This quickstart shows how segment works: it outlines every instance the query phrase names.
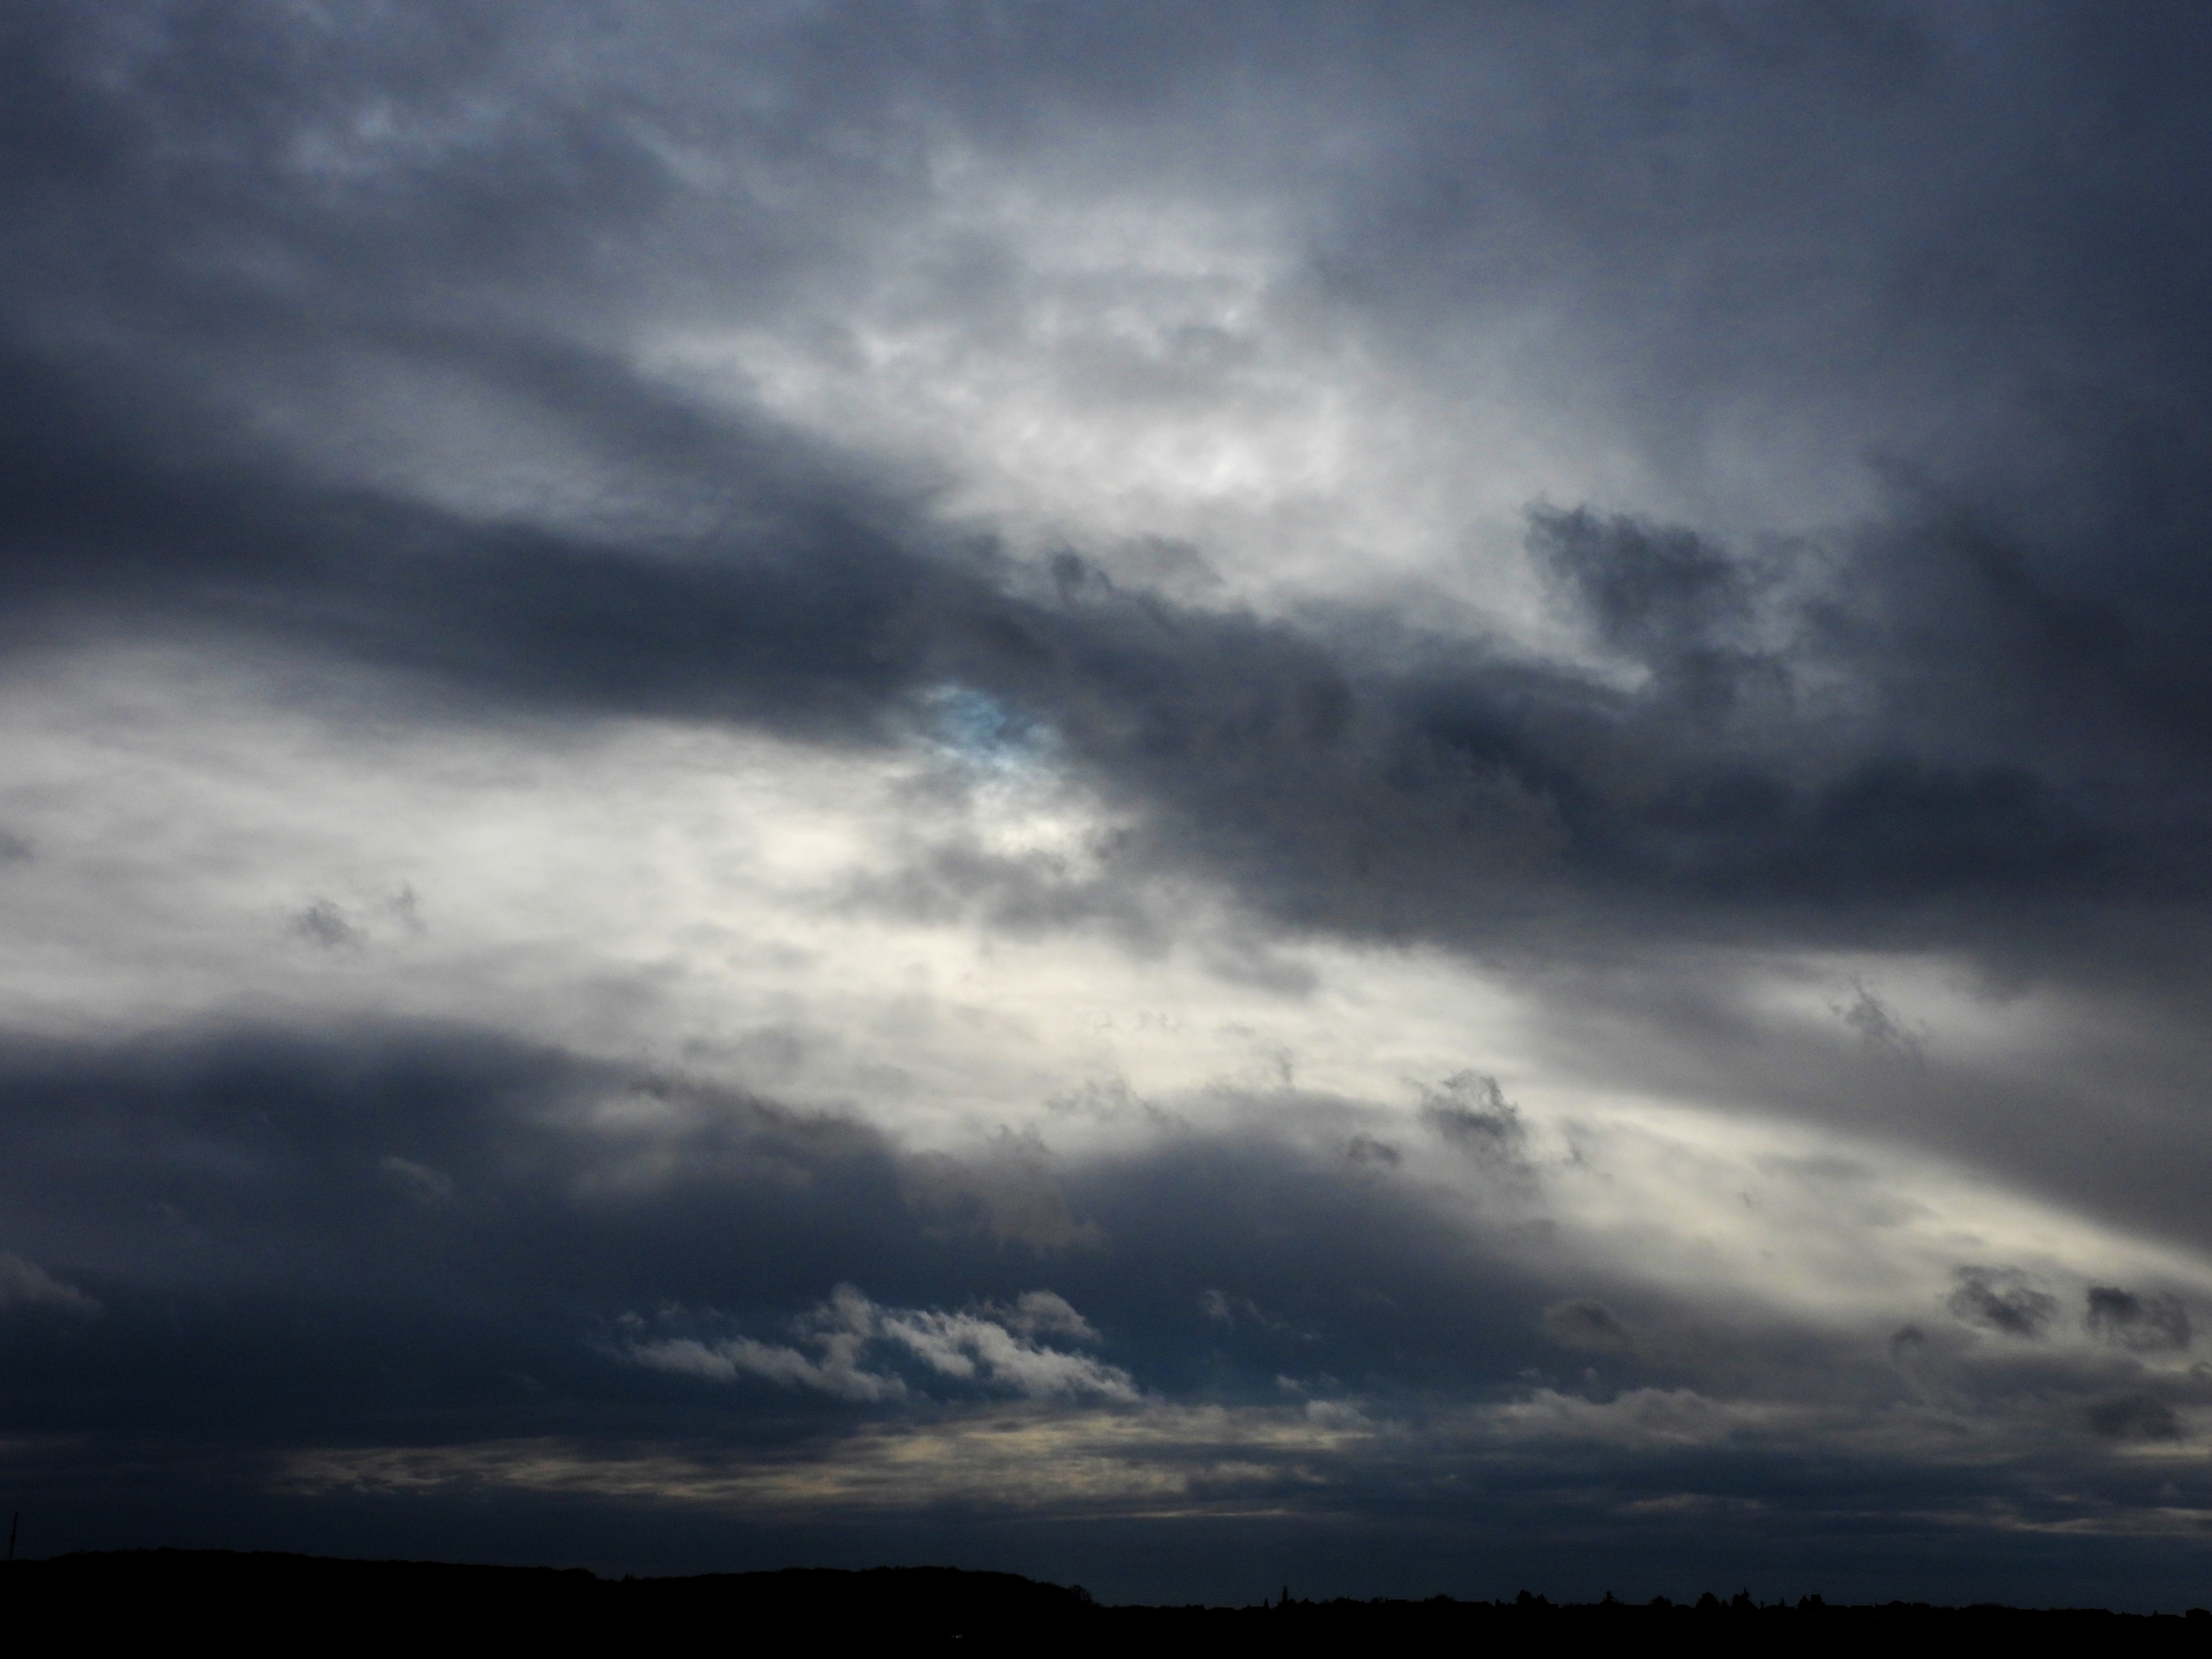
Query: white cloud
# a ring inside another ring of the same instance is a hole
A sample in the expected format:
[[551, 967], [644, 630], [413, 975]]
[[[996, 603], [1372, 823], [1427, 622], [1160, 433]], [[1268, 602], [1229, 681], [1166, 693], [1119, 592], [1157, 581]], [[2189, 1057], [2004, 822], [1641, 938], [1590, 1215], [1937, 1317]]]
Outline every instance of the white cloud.
[[907, 1388], [898, 1376], [869, 1372], [856, 1365], [854, 1350], [829, 1344], [819, 1359], [811, 1359], [796, 1349], [738, 1337], [708, 1344], [694, 1339], [680, 1338], [637, 1345], [629, 1352], [637, 1362], [653, 1368], [727, 1382], [746, 1375], [854, 1401], [877, 1401], [905, 1397]]
[[1099, 1342], [1100, 1333], [1070, 1304], [1055, 1292], [1040, 1290], [1025, 1292], [1018, 1297], [1010, 1310], [992, 1310], [1000, 1314], [1009, 1328], [1026, 1337], [1042, 1333], [1064, 1335], [1079, 1341]]
[[631, 1344], [626, 1351], [632, 1360], [652, 1368], [725, 1382], [751, 1376], [860, 1402], [905, 1398], [908, 1385], [896, 1372], [867, 1367], [868, 1355], [917, 1362], [935, 1377], [1029, 1398], [1135, 1401], [1140, 1394], [1127, 1370], [1088, 1356], [1046, 1346], [1035, 1339], [1040, 1332], [1094, 1341], [1097, 1334], [1066, 1300], [1049, 1291], [1026, 1292], [1012, 1308], [955, 1312], [882, 1307], [850, 1285], [839, 1285], [829, 1299], [796, 1322], [801, 1346], [771, 1345], [744, 1336], [709, 1341], [685, 1336]]

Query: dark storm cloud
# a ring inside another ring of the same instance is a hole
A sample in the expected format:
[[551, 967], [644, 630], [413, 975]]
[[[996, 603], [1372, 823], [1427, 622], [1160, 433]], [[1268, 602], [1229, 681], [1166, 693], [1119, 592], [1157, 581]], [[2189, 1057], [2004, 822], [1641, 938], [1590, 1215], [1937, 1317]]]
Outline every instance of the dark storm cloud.
[[[4, 1056], [7, 1243], [23, 1259], [18, 1300], [58, 1300], [112, 1288], [119, 1322], [163, 1303], [190, 1312], [304, 1298], [335, 1310], [319, 1340], [343, 1344], [396, 1318], [478, 1325], [486, 1344], [569, 1345], [574, 1370], [599, 1322], [668, 1307], [714, 1310], [772, 1331], [848, 1280], [888, 1304], [933, 1306], [985, 1301], [1019, 1310], [1024, 1294], [1049, 1288], [1099, 1328], [1150, 1384], [1164, 1387], [1202, 1332], [1217, 1384], [1271, 1392], [1284, 1364], [1346, 1374], [1392, 1351], [1412, 1378], [1479, 1374], [1535, 1351], [1540, 1304], [1502, 1261], [1469, 1276], [1487, 1244], [1523, 1225], [1530, 1196], [1517, 1181], [1494, 1186], [1491, 1222], [1436, 1195], [1418, 1170], [1378, 1172], [1259, 1134], [1194, 1134], [1122, 1157], [1053, 1161], [1036, 1142], [1003, 1136], [967, 1157], [913, 1152], [850, 1117], [460, 1030], [367, 1026], [341, 1038], [242, 1031], [126, 1045], [14, 1045]], [[1345, 1111], [1348, 1103], [1286, 1091], [1260, 1103], [1279, 1121]], [[1208, 1333], [1206, 1294], [1267, 1314]], [[1225, 1371], [1220, 1344], [1250, 1352]]]
[[[1340, 1391], [1331, 1373], [1418, 1395], [1530, 1354], [1535, 1293], [1509, 1267], [1470, 1277], [1462, 1227], [1407, 1192], [1262, 1139], [1199, 1140], [1054, 1172], [1034, 1148], [989, 1146], [970, 1163], [910, 1152], [854, 1121], [462, 1030], [366, 1027], [337, 1039], [246, 1031], [127, 1046], [14, 1046], [0, 1060], [0, 1192], [16, 1254], [0, 1255], [0, 1344], [7, 1352], [11, 1480], [49, 1511], [118, 1481], [200, 1486], [224, 1504], [258, 1501], [284, 1458], [308, 1449], [400, 1443], [427, 1449], [552, 1435], [587, 1449], [647, 1442], [690, 1455], [798, 1457], [866, 1427], [861, 1407], [936, 1414], [1000, 1396], [1155, 1404], [1173, 1392], [1285, 1411], [1285, 1370], [1317, 1393]], [[1205, 1318], [1203, 1292], [1224, 1283], [1267, 1314], [1225, 1328]], [[1274, 1109], [1337, 1109], [1285, 1096]]]
[[[1603, 1526], [1669, 1590], [1744, 1542], [1727, 1524], [1741, 1510], [1802, 1552], [1837, 1523], [1962, 1504], [2005, 1516], [2075, 1492], [2053, 1522], [2125, 1517], [2153, 1500], [2105, 1448], [2171, 1443], [2212, 1397], [2212, 1382], [2152, 1374], [2125, 1345], [2078, 1352], [1938, 1333], [1910, 1367], [1837, 1334], [1772, 1319], [1735, 1325], [1526, 1253], [1543, 1216], [1542, 1171], [1499, 1170], [1469, 1190], [1435, 1187], [1430, 1172], [1456, 1158], [1449, 1118], [1393, 1164], [1296, 1149], [1274, 1127], [1342, 1119], [1357, 1103], [1283, 1091], [1250, 1102], [1267, 1131], [1192, 1132], [1129, 1153], [1053, 1161], [1020, 1145], [921, 1157], [849, 1118], [464, 1030], [368, 1026], [318, 1041], [252, 1030], [131, 1045], [18, 1045], [6, 1053], [0, 1191], [15, 1254], [0, 1260], [10, 1480], [51, 1549], [198, 1513], [226, 1534], [380, 1553], [428, 1547], [464, 1512], [477, 1518], [463, 1553], [652, 1564], [911, 1551], [883, 1506], [894, 1494], [943, 1549], [1003, 1553], [1007, 1515], [1061, 1514], [1069, 1552], [1036, 1558], [1066, 1577], [1133, 1509], [1183, 1538], [1164, 1504], [1200, 1517], [1263, 1495], [1377, 1574], [1411, 1537], [1477, 1540], [1565, 1574], [1566, 1541]], [[999, 1491], [964, 1463], [1013, 1446], [1046, 1488]], [[2018, 1325], [2027, 1294], [2014, 1275], [1984, 1268], [1961, 1279]], [[1968, 1476], [1899, 1451], [1956, 1448], [1964, 1435], [1991, 1453]], [[1122, 1594], [1157, 1594], [1173, 1572], [1133, 1561], [1115, 1569]], [[1050, 1473], [1073, 1448], [1090, 1484], [1052, 1491]]]
[[[16, 1047], [6, 1059], [11, 1225], [26, 1255], [130, 1279], [301, 1286], [437, 1298], [448, 1272], [488, 1292], [528, 1279], [538, 1249], [477, 1258], [472, 1241], [487, 1216], [516, 1237], [550, 1229], [538, 1244], [565, 1261], [562, 1272], [627, 1283], [626, 1254], [653, 1250], [658, 1230], [689, 1180], [698, 1204], [731, 1182], [750, 1192], [743, 1225], [768, 1225], [793, 1182], [847, 1191], [857, 1210], [886, 1199], [896, 1214], [896, 1177], [880, 1137], [850, 1121], [804, 1115], [693, 1082], [629, 1074], [479, 1032], [368, 1031], [349, 1041], [252, 1032], [97, 1048]], [[588, 1133], [577, 1117], [607, 1100], [665, 1103], [670, 1123], [609, 1135]], [[583, 1212], [611, 1230], [586, 1251], [554, 1242]], [[633, 1177], [650, 1186], [660, 1220], [635, 1212], [625, 1196]], [[775, 1247], [804, 1279], [805, 1247], [794, 1237]], [[658, 1293], [683, 1297], [691, 1287], [678, 1280]]]
[[[2021, 907], [2060, 917], [2082, 902], [2200, 896], [2201, 758], [2192, 730], [2146, 731], [2122, 708], [2096, 720], [2095, 700], [2121, 695], [2107, 684], [2073, 684], [2067, 724], [1989, 732], [1984, 703], [2042, 704], [2054, 695], [2038, 665], [1993, 659], [1971, 611], [1948, 640], [1904, 640], [1884, 617], [1855, 613], [1846, 584], [1787, 616], [1788, 650], [1753, 651], [1719, 640], [1692, 586], [1661, 603], [1640, 587], [1636, 605], [1673, 613], [1636, 637], [1650, 679], [1632, 690], [1474, 644], [1411, 637], [1364, 641], [1351, 618], [1309, 618], [1344, 642], [1331, 648], [1299, 629], [1170, 614], [1104, 598], [1069, 618], [1024, 618], [1019, 625], [1048, 657], [967, 659], [967, 674], [1044, 711], [1084, 757], [1147, 815], [1125, 856], [1199, 867], [1295, 926], [1499, 943], [1549, 922], [1588, 927], [1601, 904], [1613, 927], [1808, 942], [1950, 936], [1969, 948], [2016, 925]], [[1565, 563], [1602, 618], [1625, 603], [1615, 586], [1653, 584], [1654, 546], [1695, 540], [1631, 521], [1539, 518], [1537, 550]], [[1699, 572], [1731, 568], [1726, 555], [1705, 548]], [[2175, 704], [2197, 695], [2178, 664]], [[1914, 554], [1941, 562], [1942, 544], [1922, 543]]]
[[[1449, 309], [1437, 282], [1490, 300], [1550, 281], [1601, 331], [1641, 315], [1664, 371], [1694, 410], [1757, 396], [1784, 352], [1887, 340], [1845, 385], [1911, 390], [1894, 433], [1821, 416], [1832, 440], [1904, 451], [1892, 515], [1855, 532], [1753, 547], [1638, 516], [1540, 509], [1529, 543], [1566, 605], [1633, 682], [1327, 609], [1271, 624], [1063, 577], [1046, 590], [931, 523], [916, 485], [639, 379], [614, 343], [627, 326], [672, 314], [696, 260], [736, 258], [746, 313], [767, 318], [878, 215], [918, 211], [878, 44], [920, 27], [911, 16], [854, 13], [836, 46], [854, 76], [836, 102], [869, 142], [836, 150], [790, 110], [716, 117], [680, 82], [657, 104], [616, 73], [581, 106], [496, 14], [353, 32], [220, 9], [148, 9], [130, 23], [30, 7], [10, 22], [30, 101], [9, 133], [21, 261], [12, 282], [7, 580], [19, 641], [123, 629], [247, 629], [525, 707], [734, 719], [817, 733], [884, 736], [928, 686], [975, 684], [1048, 727], [1138, 819], [1116, 876], [1187, 867], [1290, 926], [1499, 945], [1561, 925], [1820, 940], [2016, 932], [2018, 908], [2200, 897], [2212, 691], [2194, 646], [2209, 601], [2184, 551], [2207, 521], [2195, 447], [2211, 373], [2182, 283], [2193, 216], [2158, 211], [2150, 176], [2192, 154], [2172, 16], [2149, 11], [2051, 89], [2095, 132], [2022, 198], [2020, 169], [2052, 160], [2021, 101], [2081, 36], [2070, 13], [2037, 11], [2000, 40], [1948, 33], [1944, 19], [1868, 6], [1784, 18], [1710, 8], [1650, 14], [1644, 39], [1567, 73], [1594, 15], [1425, 17], [1447, 51], [1387, 119], [1335, 73], [1320, 84], [1363, 112], [1352, 168], [1395, 170], [1342, 283], [1400, 329]], [[483, 424], [541, 411], [581, 466], [644, 491], [596, 530], [488, 522], [334, 477], [366, 368]], [[1052, 30], [1009, 21], [1000, 47], [1031, 74], [1018, 119], [987, 98], [931, 116], [986, 144], [1055, 110], [1153, 141], [1194, 69], [1141, 99], [1113, 93], [1115, 63], [1165, 61], [1162, 20], [1126, 20], [1075, 92]], [[1555, 122], [1602, 100], [1620, 131], [1535, 158], [1473, 118], [1462, 100], [1502, 62], [1559, 72], [1520, 95]], [[682, 143], [759, 157], [757, 185], [702, 202], [667, 155]], [[1970, 338], [1990, 380], [1923, 386], [1902, 337]], [[1753, 232], [1752, 269], [1797, 261], [1809, 283], [1761, 293], [1723, 281], [1715, 238]], [[1971, 132], [1976, 143], [1911, 189], [1873, 191], [1867, 167]], [[610, 37], [672, 51], [702, 25], [676, 11], [628, 14]], [[1460, 255], [1540, 222], [1527, 270]], [[768, 72], [807, 76], [832, 47], [800, 27]], [[2021, 324], [1990, 337], [1965, 272], [1985, 274]], [[1487, 183], [1459, 205], [1423, 196], [1454, 156]], [[998, 905], [1048, 920], [1112, 909], [1031, 892]], [[970, 861], [934, 878], [987, 891], [1018, 878]], [[1813, 296], [1848, 281], [1866, 301], [1838, 323]], [[1624, 298], [1626, 263], [1689, 271]], [[1191, 25], [1201, 64], [1248, 37]], [[1252, 51], [1303, 51], [1297, 35], [1254, 23]], [[1839, 168], [1857, 182], [1838, 210], [1810, 203]], [[2002, 386], [2011, 400], [1962, 429], [1966, 404]], [[822, 192], [800, 221], [768, 185]], [[1819, 121], [1868, 120], [1844, 147]], [[1747, 326], [1771, 350], [1724, 344]]]
[[[477, 1325], [486, 1344], [572, 1345], [574, 1370], [598, 1322], [662, 1308], [713, 1310], [774, 1329], [848, 1280], [887, 1303], [922, 1307], [995, 1300], [1017, 1330], [1050, 1323], [1038, 1290], [1061, 1293], [1152, 1374], [1179, 1359], [1200, 1291], [1223, 1277], [1267, 1306], [1389, 1322], [1447, 1367], [1488, 1344], [1441, 1310], [1462, 1297], [1444, 1218], [1268, 1139], [1201, 1141], [1075, 1168], [1052, 1159], [1035, 1139], [1002, 1135], [967, 1157], [905, 1151], [883, 1133], [835, 1111], [797, 1109], [698, 1080], [618, 1067], [476, 1031], [369, 1026], [341, 1038], [242, 1031], [125, 1046], [16, 1045], [4, 1055], [6, 1195], [12, 1299], [83, 1305], [77, 1285], [116, 1286], [118, 1309], [169, 1300], [181, 1309], [301, 1298], [351, 1310], [323, 1334], [340, 1346], [394, 1319]], [[1342, 1329], [1307, 1360], [1347, 1365], [1361, 1352], [1361, 1332]], [[1425, 1257], [1435, 1264], [1409, 1282], [1401, 1262]], [[1363, 1285], [1392, 1290], [1358, 1314]], [[1171, 1332], [1151, 1328], [1170, 1306]]]

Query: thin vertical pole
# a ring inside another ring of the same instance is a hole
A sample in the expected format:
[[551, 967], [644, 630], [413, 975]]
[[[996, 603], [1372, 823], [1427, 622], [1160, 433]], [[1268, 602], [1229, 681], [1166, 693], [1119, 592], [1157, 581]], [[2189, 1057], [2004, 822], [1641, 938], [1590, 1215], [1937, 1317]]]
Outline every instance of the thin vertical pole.
[[7, 1561], [12, 1565], [15, 1551], [18, 1524], [20, 1521], [20, 1511], [11, 1512], [11, 1521], [7, 1549]]

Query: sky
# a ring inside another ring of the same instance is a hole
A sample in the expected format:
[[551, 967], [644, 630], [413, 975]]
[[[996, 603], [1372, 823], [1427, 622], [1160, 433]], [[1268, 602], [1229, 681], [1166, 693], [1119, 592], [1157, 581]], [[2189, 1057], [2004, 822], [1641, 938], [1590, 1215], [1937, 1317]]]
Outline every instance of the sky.
[[1034, 1573], [1118, 1600], [1724, 1594], [2164, 1607], [2212, 1600], [2212, 15], [2195, 4], [1865, 0], [1253, 3], [19, 3], [0, 28], [0, 1493], [30, 1553], [166, 1544], [684, 1571], [930, 1562]]

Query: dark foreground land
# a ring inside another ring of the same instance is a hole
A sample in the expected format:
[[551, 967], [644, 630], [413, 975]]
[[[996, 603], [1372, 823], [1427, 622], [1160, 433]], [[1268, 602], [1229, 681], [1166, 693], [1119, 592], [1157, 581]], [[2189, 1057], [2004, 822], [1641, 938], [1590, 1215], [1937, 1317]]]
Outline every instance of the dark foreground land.
[[1819, 1653], [1886, 1642], [1911, 1648], [2040, 1638], [2131, 1650], [2212, 1652], [2212, 1612], [2131, 1616], [2100, 1610], [1826, 1605], [1814, 1598], [1764, 1606], [1741, 1594], [1729, 1602], [1558, 1605], [1525, 1594], [1514, 1601], [1297, 1601], [1240, 1608], [1100, 1607], [1084, 1591], [1001, 1573], [922, 1567], [848, 1571], [810, 1569], [680, 1577], [604, 1579], [584, 1571], [339, 1559], [291, 1554], [163, 1550], [78, 1553], [0, 1566], [0, 1596], [11, 1636], [44, 1650], [125, 1637], [255, 1650], [347, 1650], [398, 1644], [438, 1652], [451, 1644], [527, 1642], [550, 1648], [647, 1642], [705, 1643], [716, 1650], [802, 1647], [834, 1653], [866, 1643], [971, 1652], [1029, 1649], [1056, 1653], [1304, 1651], [1362, 1652], [1373, 1644], [1694, 1644], [1709, 1651]]

